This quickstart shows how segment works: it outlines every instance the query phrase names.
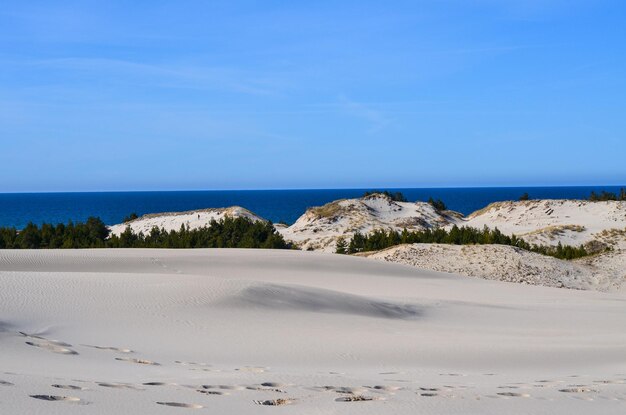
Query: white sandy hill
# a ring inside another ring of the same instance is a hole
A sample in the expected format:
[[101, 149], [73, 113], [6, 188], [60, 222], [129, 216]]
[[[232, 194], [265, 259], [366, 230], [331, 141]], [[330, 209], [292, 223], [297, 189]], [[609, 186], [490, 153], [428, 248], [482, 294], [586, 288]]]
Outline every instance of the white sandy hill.
[[403, 229], [412, 230], [421, 230], [440, 227], [457, 222], [461, 215], [452, 211], [439, 212], [426, 202], [398, 202], [383, 194], [377, 193], [357, 199], [345, 199], [332, 202], [320, 207], [309, 208], [293, 225], [286, 228], [277, 228], [285, 239], [295, 242], [301, 249], [331, 252], [335, 250], [337, 238], [343, 237], [349, 239], [357, 232], [366, 234], [378, 229], [402, 231]]
[[[183, 249], [102, 249], [98, 250], [0, 250], [0, 414], [238, 414], [443, 414], [519, 415], [534, 414], [584, 414], [623, 415], [626, 411], [626, 291], [610, 293], [557, 289], [468, 278], [350, 256], [289, 250]], [[263, 408], [274, 403], [282, 408]]]
[[598, 256], [582, 261], [567, 261], [523, 250], [515, 247], [502, 245], [474, 245], [406, 244], [375, 252], [359, 254], [374, 259], [410, 265], [423, 269], [453, 273], [471, 277], [479, 277], [485, 279], [562, 288], [608, 291], [615, 291], [620, 289], [626, 278], [626, 257], [617, 253], [603, 254], [602, 257], [612, 261], [605, 261]]
[[505, 234], [514, 234], [533, 244], [553, 246], [559, 244], [576, 246], [584, 244], [589, 248], [601, 251], [608, 245], [612, 251], [572, 261], [561, 260], [507, 246], [495, 245], [474, 245], [460, 246], [419, 244], [398, 246], [377, 252], [365, 254], [371, 258], [410, 265], [425, 269], [455, 273], [466, 276], [544, 286], [613, 291], [623, 286], [626, 278], [626, 202], [596, 202], [576, 200], [533, 200], [496, 202], [453, 224], [481, 229], [486, 226], [492, 229], [497, 228]]
[[478, 228], [485, 226], [492, 228], [496, 227], [505, 234], [515, 234], [531, 243], [546, 245], [556, 245], [560, 242], [565, 245], [571, 245], [576, 246], [594, 241], [598, 241], [613, 245], [624, 239], [624, 235], [617, 235], [614, 231], [626, 231], [626, 202], [614, 201], [595, 202], [579, 200], [530, 200], [528, 201], [510, 201], [493, 203], [482, 209], [473, 213], [463, 220], [463, 225]]
[[110, 227], [112, 235], [120, 235], [129, 225], [134, 233], [142, 232], [145, 234], [150, 232], [153, 227], [163, 228], [168, 231], [179, 230], [182, 224], [192, 229], [196, 229], [208, 226], [211, 220], [218, 220], [228, 217], [234, 218], [243, 217], [256, 221], [264, 221], [266, 220], [248, 210], [238, 206], [224, 208], [213, 208], [196, 210], [181, 212], [171, 212], [151, 214], [147, 214], [129, 222], [114, 225]]

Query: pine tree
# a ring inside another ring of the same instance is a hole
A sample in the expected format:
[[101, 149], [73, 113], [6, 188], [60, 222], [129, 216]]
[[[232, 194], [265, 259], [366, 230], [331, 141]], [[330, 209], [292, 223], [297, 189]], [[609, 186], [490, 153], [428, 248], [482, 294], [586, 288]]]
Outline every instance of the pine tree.
[[340, 254], [347, 254], [347, 248], [348, 246], [344, 238], [343, 237], [339, 237], [336, 243], [336, 249], [335, 253]]

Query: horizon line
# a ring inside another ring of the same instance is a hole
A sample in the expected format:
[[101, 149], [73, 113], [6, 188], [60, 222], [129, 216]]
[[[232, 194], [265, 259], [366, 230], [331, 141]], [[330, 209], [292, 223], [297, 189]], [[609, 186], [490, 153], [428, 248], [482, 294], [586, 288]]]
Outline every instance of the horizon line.
[[168, 192], [225, 192], [278, 191], [296, 191], [351, 190], [378, 190], [382, 191], [387, 190], [456, 189], [493, 189], [497, 188], [504, 189], [555, 188], [592, 187], [626, 187], [626, 184], [572, 184], [570, 185], [515, 185], [493, 186], [436, 186], [414, 187], [379, 186], [359, 187], [339, 187], [333, 188], [319, 187], [305, 188], [265, 188], [257, 189], [253, 188], [231, 189], [171, 189], [149, 190], [74, 190], [30, 191], [0, 192], [0, 195], [21, 194], [57, 194], [80, 193], [145, 193]]

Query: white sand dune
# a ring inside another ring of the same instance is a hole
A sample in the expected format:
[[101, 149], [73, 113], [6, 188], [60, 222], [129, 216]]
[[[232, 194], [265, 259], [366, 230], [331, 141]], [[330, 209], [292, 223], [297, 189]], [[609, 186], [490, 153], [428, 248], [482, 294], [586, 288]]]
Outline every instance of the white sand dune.
[[373, 194], [362, 198], [340, 200], [332, 202], [320, 207], [310, 208], [291, 226], [277, 228], [286, 240], [296, 242], [301, 249], [331, 252], [335, 250], [337, 239], [341, 237], [349, 239], [357, 232], [364, 234], [380, 229], [397, 231], [408, 230], [421, 230], [440, 227], [457, 222], [462, 215], [452, 211], [439, 212], [426, 202], [398, 202], [383, 194]]
[[[496, 280], [547, 286], [608, 291], [619, 289], [626, 277], [626, 202], [594, 202], [575, 200], [540, 200], [497, 202], [466, 217], [451, 211], [438, 212], [431, 205], [421, 202], [411, 203], [394, 201], [384, 194], [375, 194], [366, 197], [336, 201], [320, 207], [308, 209], [292, 226], [275, 225], [286, 240], [293, 242], [302, 249], [333, 252], [339, 237], [349, 240], [357, 231], [366, 234], [377, 229], [400, 231], [442, 227], [461, 226], [498, 228], [505, 234], [516, 234], [531, 243], [543, 245], [586, 245], [588, 249], [601, 252], [608, 246], [613, 251], [574, 261], [565, 261], [497, 245], [457, 247], [453, 246], [421, 245], [394, 247], [379, 253], [368, 253], [372, 258], [416, 266], [425, 269]], [[207, 226], [212, 219], [220, 219], [226, 216], [265, 220], [248, 210], [238, 207], [146, 215], [127, 224], [115, 225], [111, 227], [114, 234], [120, 234], [128, 225], [136, 232], [149, 232], [153, 226], [175, 231], [183, 224], [192, 228]]]
[[427, 244], [405, 244], [378, 251], [359, 254], [370, 258], [415, 266], [422, 269], [454, 273], [466, 276], [483, 278], [493, 280], [563, 288], [606, 291], [619, 290], [626, 282], [626, 253], [616, 251], [574, 261], [563, 260], [523, 250], [515, 247], [502, 245], [465, 245]]
[[142, 232], [145, 234], [149, 233], [153, 227], [170, 231], [174, 230], [178, 231], [183, 225], [191, 229], [195, 229], [208, 226], [212, 220], [220, 220], [226, 217], [236, 218], [239, 217], [245, 217], [255, 221], [264, 221], [266, 220], [244, 208], [236, 206], [225, 208], [213, 208], [194, 210], [182, 212], [171, 212], [148, 214], [128, 222], [111, 226], [110, 228], [112, 235], [119, 235], [129, 226], [135, 234]]
[[283, 413], [428, 414], [532, 414], [624, 414], [626, 409], [626, 293], [567, 290], [472, 279], [362, 258], [298, 251], [218, 250], [136, 250], [0, 251], [0, 413], [95, 414], [223, 413], [240, 414], [274, 411]]
[[378, 229], [400, 231], [442, 227], [467, 226], [481, 229], [486, 226], [492, 229], [496, 228], [508, 235], [515, 234], [533, 244], [552, 245], [562, 244], [576, 246], [598, 241], [605, 246], [616, 246], [626, 249], [626, 202], [615, 201], [595, 202], [576, 200], [539, 200], [496, 202], [466, 217], [451, 211], [438, 212], [428, 203], [421, 202], [411, 203], [394, 201], [381, 193], [365, 197], [335, 201], [323, 206], [309, 209], [291, 226], [277, 228], [286, 239], [296, 242], [301, 248], [329, 252], [334, 251], [338, 237], [351, 238], [356, 231], [365, 234]]
[[596, 240], [612, 244], [614, 238], [610, 238], [607, 232], [611, 230], [622, 231], [622, 240], [626, 225], [626, 202], [620, 201], [611, 201], [595, 202], [580, 200], [530, 200], [528, 201], [518, 201], [496, 202], [470, 215], [462, 221], [464, 225], [477, 228], [485, 226], [492, 228], [497, 228], [505, 234], [516, 234], [529, 242], [544, 245], [555, 245], [559, 243], [576, 246]]

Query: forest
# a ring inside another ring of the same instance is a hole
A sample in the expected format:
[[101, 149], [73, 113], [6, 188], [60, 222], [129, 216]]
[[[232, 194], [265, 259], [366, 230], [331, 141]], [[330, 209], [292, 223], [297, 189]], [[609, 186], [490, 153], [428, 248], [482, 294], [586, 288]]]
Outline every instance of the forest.
[[336, 253], [351, 254], [370, 251], [375, 251], [402, 244], [425, 243], [464, 245], [477, 244], [497, 244], [513, 246], [529, 251], [562, 259], [573, 259], [583, 257], [591, 254], [583, 245], [576, 247], [565, 245], [549, 246], [530, 244], [514, 235], [510, 236], [503, 234], [496, 228], [492, 230], [487, 227], [480, 229], [469, 227], [459, 227], [455, 225], [448, 230], [441, 228], [418, 231], [407, 231], [406, 229], [401, 232], [393, 231], [377, 230], [366, 235], [357, 232], [349, 241], [340, 239], [337, 244]]
[[259, 248], [286, 249], [290, 247], [270, 222], [253, 221], [247, 218], [225, 218], [219, 221], [212, 220], [207, 227], [193, 229], [183, 226], [178, 230], [168, 231], [155, 227], [148, 233], [134, 233], [129, 226], [119, 235], [111, 235], [107, 226], [98, 217], [89, 217], [85, 223], [50, 224], [45, 223], [40, 226], [30, 223], [22, 230], [4, 227], [0, 228], [0, 249], [66, 249], [89, 248]]

